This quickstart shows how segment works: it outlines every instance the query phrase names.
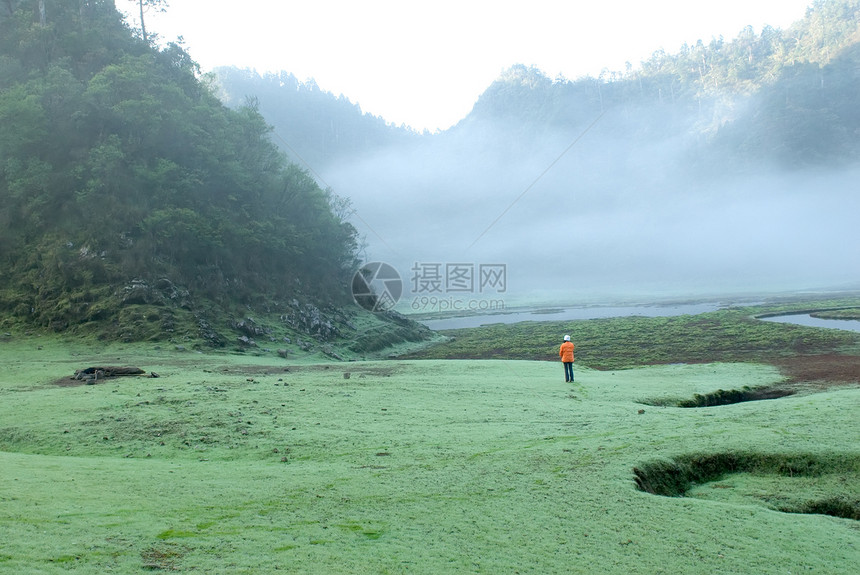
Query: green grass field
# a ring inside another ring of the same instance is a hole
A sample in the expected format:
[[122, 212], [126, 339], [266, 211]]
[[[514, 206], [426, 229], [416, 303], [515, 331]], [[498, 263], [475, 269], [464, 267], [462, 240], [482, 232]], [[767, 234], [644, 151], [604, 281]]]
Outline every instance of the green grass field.
[[[702, 408], [673, 407], [672, 402], [722, 390], [776, 386], [786, 379], [776, 366], [759, 363], [701, 363], [595, 370], [576, 364], [576, 384], [565, 384], [559, 363], [517, 360], [407, 360], [339, 363], [312, 357], [292, 362], [269, 356], [184, 352], [145, 345], [96, 345], [41, 336], [0, 339], [0, 573], [371, 573], [854, 574], [860, 564], [860, 523], [850, 515], [860, 507], [860, 387], [855, 383], [806, 389], [785, 398]], [[94, 365], [134, 365], [162, 376], [117, 378], [91, 385], [70, 385], [73, 370]], [[675, 485], [671, 497], [639, 490], [638, 485]]]

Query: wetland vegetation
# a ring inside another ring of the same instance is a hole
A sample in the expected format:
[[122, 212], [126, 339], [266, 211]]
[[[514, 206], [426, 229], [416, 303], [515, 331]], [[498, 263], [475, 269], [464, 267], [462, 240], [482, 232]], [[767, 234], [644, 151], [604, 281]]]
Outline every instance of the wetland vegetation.
[[[557, 325], [532, 323], [478, 329], [487, 349], [511, 348], [511, 358], [501, 359], [410, 359], [343, 362], [313, 350], [285, 359], [259, 351], [190, 351], [144, 343], [123, 344], [45, 334], [10, 334], [0, 339], [0, 469], [0, 573], [118, 572], [163, 571], [222, 573], [593, 573], [596, 564], [602, 573], [851, 573], [860, 558], [857, 520], [860, 455], [857, 446], [860, 385], [858, 334], [759, 322], [752, 308], [676, 318], [589, 320], [567, 325], [579, 345], [575, 384], [564, 384], [560, 366], [537, 353], [554, 345]], [[770, 401], [747, 401], [700, 408], [679, 407], [683, 399], [719, 396], [721, 390], [758, 390], [788, 388], [792, 393]], [[77, 368], [120, 363], [139, 366], [161, 376], [110, 378], [88, 385], [71, 378]], [[419, 352], [425, 356], [458, 349], [473, 336], [465, 330], [452, 340]], [[594, 341], [617, 343], [604, 351], [586, 349]]]

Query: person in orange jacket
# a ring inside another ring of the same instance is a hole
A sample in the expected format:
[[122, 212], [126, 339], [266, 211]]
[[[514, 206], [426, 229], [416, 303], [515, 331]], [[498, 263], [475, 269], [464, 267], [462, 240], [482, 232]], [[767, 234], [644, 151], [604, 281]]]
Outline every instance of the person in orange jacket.
[[561, 345], [559, 351], [559, 355], [563, 363], [565, 374], [565, 381], [569, 383], [573, 383], [574, 379], [572, 366], [574, 361], [574, 345], [571, 341], [570, 335], [564, 335], [564, 341]]

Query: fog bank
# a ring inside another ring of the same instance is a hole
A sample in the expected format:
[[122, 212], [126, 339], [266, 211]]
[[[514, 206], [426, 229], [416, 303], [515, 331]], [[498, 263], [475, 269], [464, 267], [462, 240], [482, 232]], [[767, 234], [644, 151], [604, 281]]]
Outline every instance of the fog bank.
[[[706, 172], [689, 163], [693, 137], [674, 136], [644, 141], [628, 134], [622, 117], [606, 117], [583, 136], [582, 131], [520, 138], [505, 128], [485, 124], [426, 138], [410, 147], [384, 150], [325, 170], [324, 177], [337, 193], [351, 197], [358, 214], [352, 221], [367, 238], [366, 260], [384, 261], [398, 268], [407, 288], [415, 288], [414, 264], [504, 264], [507, 275], [506, 298], [515, 301], [544, 297], [575, 300], [595, 297], [716, 295], [721, 293], [766, 292], [860, 285], [860, 229], [856, 221], [860, 200], [856, 190], [860, 167], [830, 171], [779, 171], [766, 167], [743, 174]], [[581, 137], [560, 160], [559, 154]]]

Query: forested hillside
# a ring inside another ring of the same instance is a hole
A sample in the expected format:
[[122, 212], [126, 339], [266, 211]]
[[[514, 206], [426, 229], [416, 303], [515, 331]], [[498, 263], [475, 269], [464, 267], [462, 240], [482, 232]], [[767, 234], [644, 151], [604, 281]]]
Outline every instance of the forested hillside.
[[343, 200], [320, 188], [304, 170], [288, 162], [271, 140], [269, 127], [254, 105], [229, 109], [221, 103], [188, 54], [175, 43], [159, 49], [128, 27], [110, 1], [25, 0], [0, 3], [0, 301], [4, 323], [22, 322], [64, 331], [93, 321], [135, 339], [131, 323], [157, 320], [170, 332], [175, 313], [195, 311], [202, 326], [203, 310], [261, 307], [276, 309], [275, 302], [299, 301], [317, 305], [350, 301], [347, 288], [355, 263], [356, 231], [332, 205], [344, 206]]
[[860, 2], [856, 0], [815, 0], [804, 17], [785, 30], [766, 27], [757, 33], [749, 26], [731, 40], [720, 38], [681, 47], [677, 53], [657, 51], [646, 61], [622, 71], [607, 71], [598, 78], [553, 81], [537, 69], [515, 65], [485, 91], [469, 116], [455, 129], [479, 131], [481, 124], [503, 122], [518, 134], [537, 139], [548, 132], [582, 125], [604, 111], [623, 118], [616, 128], [639, 145], [671, 136], [692, 137], [687, 160], [703, 164], [717, 156], [720, 171], [725, 169], [725, 153], [732, 155], [732, 165], [748, 170], [751, 163], [772, 163], [784, 166], [833, 165], [860, 161], [860, 111], [855, 100], [860, 91]]
[[328, 165], [353, 158], [385, 147], [403, 145], [416, 140], [419, 135], [407, 128], [389, 125], [383, 118], [363, 113], [359, 105], [353, 103], [343, 95], [338, 96], [321, 90], [313, 80], [302, 82], [288, 72], [260, 74], [252, 70], [242, 70], [232, 67], [221, 67], [214, 71], [222, 100], [230, 107], [239, 107], [251, 101], [256, 103], [260, 112], [273, 127], [275, 140], [294, 161], [322, 170]]

